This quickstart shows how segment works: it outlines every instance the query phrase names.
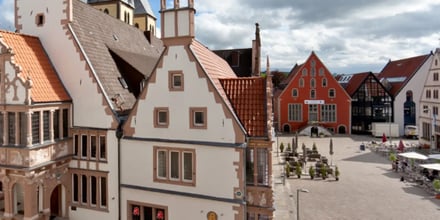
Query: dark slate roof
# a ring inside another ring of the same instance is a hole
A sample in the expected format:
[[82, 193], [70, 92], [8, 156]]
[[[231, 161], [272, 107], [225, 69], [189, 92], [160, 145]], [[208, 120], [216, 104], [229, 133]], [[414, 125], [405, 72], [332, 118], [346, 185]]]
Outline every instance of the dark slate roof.
[[113, 105], [112, 108], [117, 111], [131, 109], [135, 102], [137, 97], [122, 86], [119, 80], [122, 75], [118, 69], [118, 65], [112, 57], [110, 50], [116, 54], [140, 73], [142, 73], [146, 79], [150, 75], [156, 64], [163, 49], [162, 41], [155, 39], [151, 45], [142, 31], [108, 15], [80, 1], [73, 1], [73, 22], [70, 24], [72, 29], [91, 64], [109, 100], [118, 97], [118, 102], [123, 104], [119, 106]]
[[155, 18], [157, 17], [155, 15], [148, 0], [134, 0], [134, 4], [135, 10], [134, 12], [136, 15], [141, 14], [148, 14]]
[[[212, 51], [222, 58], [227, 61], [235, 73], [238, 77], [247, 77], [252, 76], [252, 48], [243, 48], [239, 49], [235, 49], [217, 50]], [[233, 66], [233, 55], [234, 53], [238, 53], [239, 57], [239, 61], [238, 66]]]
[[387, 80], [391, 86], [390, 93], [395, 98], [401, 90], [408, 82], [419, 69], [427, 60], [431, 54], [424, 55], [403, 59], [394, 61], [390, 61], [384, 68], [381, 72], [378, 77], [381, 80]]

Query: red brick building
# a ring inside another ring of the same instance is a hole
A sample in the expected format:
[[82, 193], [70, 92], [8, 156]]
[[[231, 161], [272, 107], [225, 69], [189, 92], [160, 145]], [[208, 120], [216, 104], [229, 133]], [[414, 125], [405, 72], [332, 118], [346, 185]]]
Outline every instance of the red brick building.
[[275, 110], [274, 114], [276, 130], [285, 133], [292, 133], [297, 131], [304, 134], [327, 132], [343, 134], [350, 133], [351, 98], [336, 80], [313, 51], [304, 64], [294, 66], [287, 78], [282, 82], [279, 88], [275, 91], [274, 100], [274, 106]]

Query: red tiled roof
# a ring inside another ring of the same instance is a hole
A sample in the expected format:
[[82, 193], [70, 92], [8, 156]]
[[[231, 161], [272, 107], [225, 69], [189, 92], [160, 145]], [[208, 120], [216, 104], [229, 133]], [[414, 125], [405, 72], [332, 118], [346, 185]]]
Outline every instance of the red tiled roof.
[[267, 120], [266, 107], [267, 103], [265, 78], [259, 77], [252, 77], [248, 78], [220, 79], [220, 81], [234, 109], [247, 131], [249, 136], [258, 137], [262, 137], [267, 135]]
[[38, 38], [37, 37], [3, 31], [0, 30], [0, 44], [2, 39], [6, 46], [11, 48], [14, 54], [15, 63], [20, 66], [22, 71], [20, 77], [24, 80], [31, 79], [33, 85], [31, 91], [31, 98], [32, 102], [45, 102], [66, 101], [71, 100], [53, 67]]
[[191, 48], [203, 68], [206, 72], [208, 76], [212, 81], [217, 90], [222, 97], [226, 104], [236, 115], [249, 136], [258, 137], [267, 136], [267, 109], [266, 84], [264, 78], [254, 77], [238, 78], [226, 61], [207, 48], [198, 41], [194, 40], [191, 45]]
[[397, 78], [402, 77], [404, 80], [397, 82], [389, 82], [392, 86], [390, 93], [394, 98], [407, 83], [423, 64], [428, 58], [429, 58], [430, 54], [423, 55], [404, 59], [394, 61], [390, 61], [384, 68], [381, 72], [378, 77], [380, 79], [384, 79]]

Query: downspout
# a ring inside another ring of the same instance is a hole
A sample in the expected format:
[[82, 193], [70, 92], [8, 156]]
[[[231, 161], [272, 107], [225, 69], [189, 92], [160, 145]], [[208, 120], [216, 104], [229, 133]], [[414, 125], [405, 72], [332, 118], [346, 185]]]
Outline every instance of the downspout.
[[246, 199], [247, 191], [247, 173], [246, 168], [247, 152], [247, 148], [249, 141], [249, 139], [246, 134], [246, 142], [244, 143], [243, 150], [243, 163], [244, 167], [243, 172], [244, 189], [243, 196], [243, 201], [242, 201], [244, 205], [244, 211], [243, 220], [246, 220], [247, 218], [247, 197]]
[[123, 135], [122, 126], [122, 125], [124, 121], [122, 120], [120, 120], [119, 124], [116, 131], [116, 136], [118, 140], [118, 145], [117, 149], [118, 159], [118, 219], [121, 220], [121, 200], [122, 202], [121, 195], [121, 155], [120, 157], [121, 149], [121, 139]]

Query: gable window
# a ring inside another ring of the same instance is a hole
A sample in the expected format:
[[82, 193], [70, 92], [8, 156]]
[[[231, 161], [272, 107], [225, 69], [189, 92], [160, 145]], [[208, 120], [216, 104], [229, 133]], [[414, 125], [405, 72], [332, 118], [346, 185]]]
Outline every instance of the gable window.
[[159, 128], [167, 128], [169, 124], [169, 112], [168, 108], [164, 107], [158, 107], [160, 108], [155, 108], [154, 113], [154, 127]]
[[336, 89], [331, 88], [333, 89], [329, 89], [329, 98], [335, 98], [336, 95], [335, 90]]
[[181, 71], [170, 71], [169, 74], [169, 90], [172, 91], [183, 91], [184, 89], [184, 81], [183, 72]]
[[310, 87], [312, 88], [316, 88], [316, 81], [313, 77], [310, 81]]
[[302, 71], [302, 76], [307, 76], [308, 72], [308, 71], [305, 67]]
[[206, 107], [204, 107], [199, 108], [190, 108], [190, 128], [195, 129], [206, 129], [207, 127], [207, 109]]
[[319, 68], [319, 76], [324, 76], [324, 70], [321, 66], [321, 68]]
[[43, 26], [45, 22], [45, 18], [43, 13], [40, 13], [36, 15], [35, 20], [36, 24], [38, 27]]
[[326, 78], [322, 78], [322, 87], [327, 87], [327, 79]]
[[304, 80], [305, 79], [301, 78], [299, 80], [299, 87], [302, 88], [304, 87]]
[[439, 81], [439, 76], [438, 72], [434, 72], [433, 75], [433, 81]]
[[191, 149], [186, 149], [163, 147], [154, 147], [154, 154], [156, 155], [154, 159], [154, 182], [160, 182], [183, 185], [195, 185], [195, 177], [194, 179], [195, 171], [195, 150]]
[[294, 97], [298, 97], [298, 89], [294, 88], [293, 90], [292, 88], [292, 96]]
[[426, 98], [431, 98], [431, 90], [427, 89], [429, 90], [426, 90]]

